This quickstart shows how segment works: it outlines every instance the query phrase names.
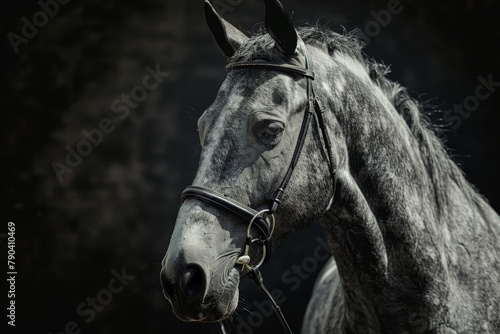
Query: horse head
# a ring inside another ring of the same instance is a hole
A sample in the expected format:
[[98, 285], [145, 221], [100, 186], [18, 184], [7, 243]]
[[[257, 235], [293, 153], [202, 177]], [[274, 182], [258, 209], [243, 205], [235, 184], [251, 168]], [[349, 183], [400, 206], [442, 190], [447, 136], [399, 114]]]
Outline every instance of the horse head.
[[[202, 148], [199, 167], [192, 185], [185, 193], [167, 253], [163, 261], [161, 277], [165, 295], [172, 305], [175, 313], [181, 320], [212, 322], [223, 320], [234, 312], [238, 303], [238, 288], [241, 269], [261, 264], [266, 255], [291, 233], [307, 227], [319, 218], [327, 208], [333, 193], [331, 171], [324, 161], [327, 154], [320, 133], [311, 128], [317, 126], [315, 119], [308, 119], [312, 126], [303, 130], [302, 147], [294, 149], [304, 125], [304, 115], [313, 112], [311, 105], [313, 98], [308, 90], [312, 80], [306, 70], [313, 64], [304, 44], [279, 1], [266, 1], [266, 32], [252, 40], [218, 15], [207, 0], [205, 12], [208, 25], [216, 41], [226, 56], [231, 57], [228, 66], [229, 71], [214, 102], [203, 114], [197, 123]], [[248, 240], [257, 237], [266, 242], [267, 249]], [[263, 44], [264, 49], [251, 51], [251, 60], [246, 58], [254, 46]], [[284, 193], [280, 190], [285, 180], [287, 189]], [[233, 202], [237, 203], [231, 211], [226, 208]], [[269, 71], [258, 65], [273, 66]], [[308, 157], [299, 158], [300, 150]], [[269, 239], [272, 233], [273, 244], [268, 243]], [[261, 228], [254, 220], [261, 220]]]

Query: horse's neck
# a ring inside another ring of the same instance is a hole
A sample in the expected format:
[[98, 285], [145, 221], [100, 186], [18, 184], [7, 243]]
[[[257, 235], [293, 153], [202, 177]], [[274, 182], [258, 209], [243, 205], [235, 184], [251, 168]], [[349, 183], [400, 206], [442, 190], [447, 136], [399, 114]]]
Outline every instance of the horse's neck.
[[[438, 180], [446, 186], [437, 190], [435, 186], [436, 178], [449, 178], [448, 174], [432, 169], [429, 155], [445, 152], [424, 152], [419, 147], [419, 142], [402, 117], [376, 87], [365, 82], [365, 87], [345, 84], [341, 95], [329, 102], [335, 113], [345, 140], [346, 160], [339, 162], [338, 191], [322, 224], [330, 242], [342, 282], [345, 300], [353, 324], [368, 324], [377, 333], [382, 309], [374, 301], [391, 302], [383, 298], [403, 299], [408, 297], [395, 290], [392, 296], [386, 295], [381, 298], [381, 286], [386, 286], [388, 277], [410, 277], [405, 283], [407, 291], [412, 291], [413, 305], [418, 308], [425, 307], [425, 293], [436, 289], [446, 275], [446, 268], [442, 264], [448, 261], [443, 249], [450, 240], [450, 221], [454, 220], [453, 212], [459, 204], [461, 219], [471, 219], [475, 217], [478, 205], [484, 204], [478, 196], [461, 188], [463, 182], [454, 180]], [[401, 316], [408, 316], [407, 305], [401, 305]], [[362, 96], [358, 94], [376, 88], [375, 92]], [[342, 101], [342, 105], [336, 105], [336, 101]], [[426, 131], [423, 135], [432, 135]]]

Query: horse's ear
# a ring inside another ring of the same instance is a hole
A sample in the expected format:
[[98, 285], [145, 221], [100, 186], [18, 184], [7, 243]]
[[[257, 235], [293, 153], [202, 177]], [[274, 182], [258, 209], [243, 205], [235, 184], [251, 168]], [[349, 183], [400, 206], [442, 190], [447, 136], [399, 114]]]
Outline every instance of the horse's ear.
[[227, 57], [231, 57], [235, 52], [248, 38], [248, 37], [235, 27], [220, 16], [215, 10], [208, 0], [205, 0], [205, 17], [209, 28], [218, 45]]
[[291, 20], [280, 1], [276, 0], [264, 0], [266, 9], [265, 24], [267, 30], [275, 42], [277, 49], [285, 55], [292, 55], [296, 52], [298, 41], [298, 34]]

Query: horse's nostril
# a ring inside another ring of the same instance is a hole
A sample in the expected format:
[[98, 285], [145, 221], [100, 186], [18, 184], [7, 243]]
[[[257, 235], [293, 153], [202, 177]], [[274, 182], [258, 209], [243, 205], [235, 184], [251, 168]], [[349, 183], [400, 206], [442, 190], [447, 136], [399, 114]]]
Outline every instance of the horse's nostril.
[[204, 271], [197, 265], [191, 265], [186, 268], [183, 274], [182, 279], [182, 288], [185, 295], [189, 298], [202, 297], [206, 286], [206, 281]]

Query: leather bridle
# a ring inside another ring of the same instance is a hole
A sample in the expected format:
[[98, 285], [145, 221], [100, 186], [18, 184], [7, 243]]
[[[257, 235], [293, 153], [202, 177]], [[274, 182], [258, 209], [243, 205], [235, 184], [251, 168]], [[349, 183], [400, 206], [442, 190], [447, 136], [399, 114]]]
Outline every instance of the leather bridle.
[[[333, 197], [336, 189], [336, 171], [333, 160], [332, 145], [324, 119], [324, 110], [320, 101], [315, 93], [312, 81], [314, 80], [313, 64], [306, 50], [305, 57], [306, 67], [302, 68], [294, 65], [263, 62], [241, 62], [231, 63], [226, 66], [226, 72], [248, 68], [279, 71], [294, 75], [299, 75], [307, 79], [307, 105], [290, 165], [281, 183], [270, 200], [266, 209], [258, 211], [224, 195], [211, 190], [196, 186], [188, 186], [181, 195], [181, 203], [190, 198], [195, 198], [221, 209], [228, 211], [248, 222], [246, 243], [243, 254], [239, 257], [236, 263], [242, 265], [242, 270], [247, 269], [255, 283], [261, 287], [271, 300], [274, 308], [286, 332], [292, 333], [279, 307], [263, 284], [263, 280], [258, 268], [270, 258], [272, 251], [271, 240], [275, 225], [274, 214], [280, 205], [282, 197], [289, 183], [295, 168], [299, 160], [307, 135], [313, 115], [315, 114], [326, 151], [326, 157], [333, 184]], [[250, 266], [249, 248], [253, 244], [261, 245], [263, 256], [258, 264]], [[256, 227], [259, 233], [257, 238], [252, 237], [251, 232], [252, 225]]]

